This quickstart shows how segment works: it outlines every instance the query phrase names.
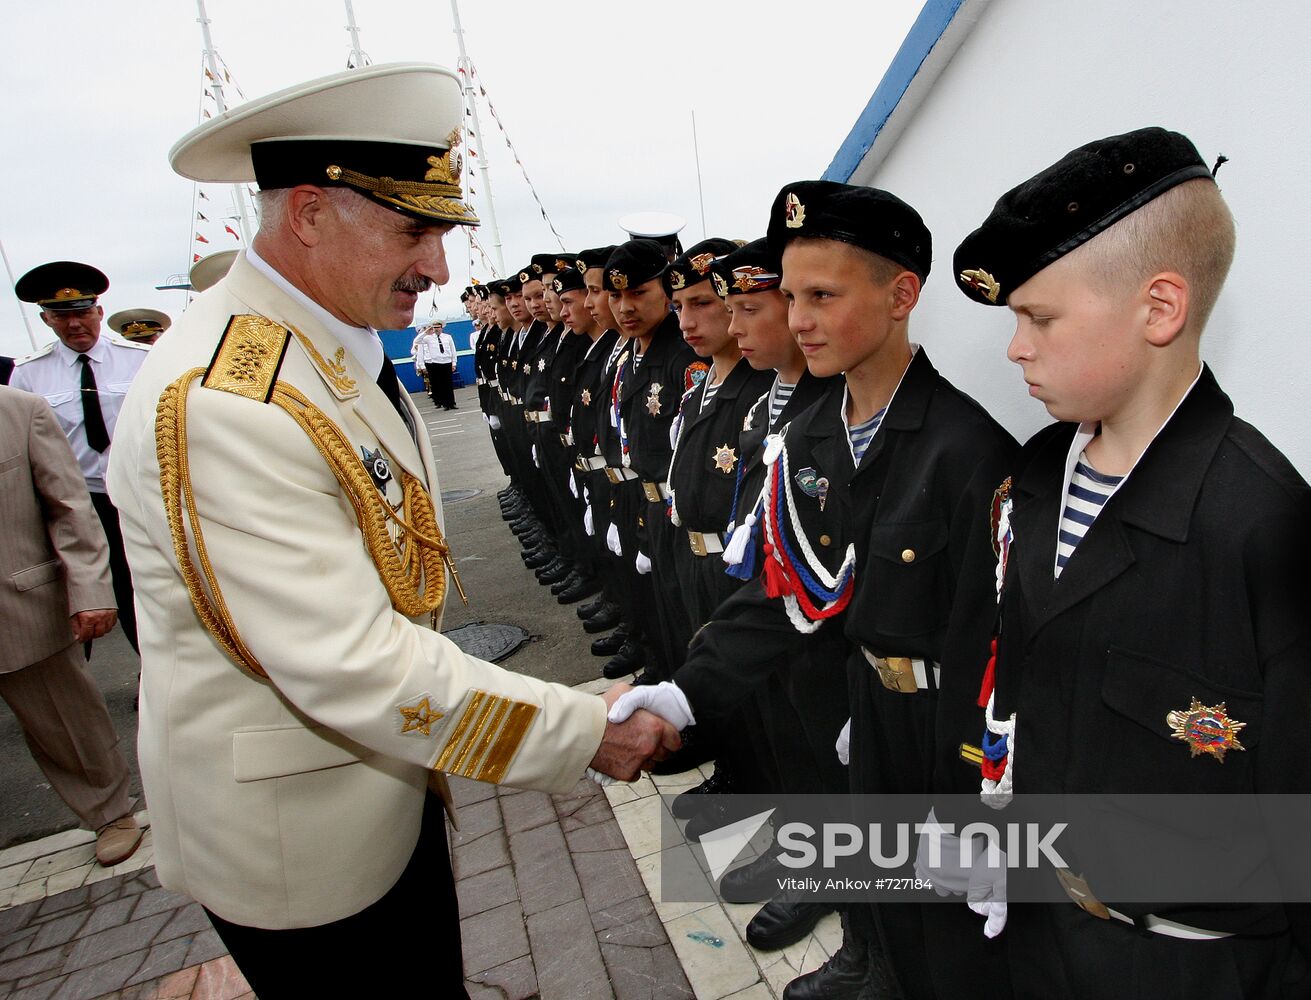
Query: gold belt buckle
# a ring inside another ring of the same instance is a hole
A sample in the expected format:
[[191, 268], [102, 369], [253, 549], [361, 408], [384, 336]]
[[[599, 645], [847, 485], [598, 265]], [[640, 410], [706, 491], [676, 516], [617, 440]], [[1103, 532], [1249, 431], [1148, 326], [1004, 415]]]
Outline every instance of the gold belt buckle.
[[911, 657], [874, 657], [874, 664], [885, 688], [900, 693], [916, 693], [919, 689], [914, 673]]
[[688, 534], [691, 552], [698, 557], [706, 557], [708, 553], [706, 548], [703, 533], [695, 532], [689, 530]]
[[611, 484], [617, 485], [623, 481], [617, 470], [607, 466], [604, 471], [608, 480]]
[[659, 488], [656, 484], [643, 481], [642, 487], [647, 500], [654, 503], [661, 501], [661, 497]]
[[1073, 902], [1086, 912], [1095, 917], [1105, 920], [1110, 920], [1110, 914], [1108, 909], [1092, 892], [1085, 878], [1076, 875], [1068, 869], [1058, 868], [1056, 873], [1062, 887]]

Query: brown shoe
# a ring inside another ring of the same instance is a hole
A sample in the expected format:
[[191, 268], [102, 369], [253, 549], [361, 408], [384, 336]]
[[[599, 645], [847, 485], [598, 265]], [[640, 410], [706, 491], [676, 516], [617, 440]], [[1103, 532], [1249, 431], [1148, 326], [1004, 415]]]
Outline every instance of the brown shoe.
[[137, 850], [144, 836], [144, 832], [133, 816], [129, 814], [107, 824], [98, 830], [95, 852], [97, 860], [102, 866], [111, 867], [127, 859]]

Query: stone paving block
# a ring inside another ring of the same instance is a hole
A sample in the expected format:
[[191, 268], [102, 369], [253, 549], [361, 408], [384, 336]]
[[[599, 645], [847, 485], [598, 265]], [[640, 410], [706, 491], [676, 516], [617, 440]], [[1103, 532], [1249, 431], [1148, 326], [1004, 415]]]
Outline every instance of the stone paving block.
[[195, 965], [221, 957], [228, 953], [216, 931], [211, 927], [198, 933], [191, 939], [191, 943], [186, 960], [186, 966]]
[[54, 895], [82, 886], [90, 871], [89, 866], [81, 866], [50, 876], [47, 881], [47, 894]]
[[184, 967], [191, 942], [189, 937], [182, 937], [152, 946], [138, 969], [125, 985], [133, 985], [169, 975]]
[[668, 937], [651, 901], [643, 894], [610, 907], [590, 912], [591, 920], [601, 943], [637, 947], [652, 948], [668, 942]]
[[123, 895], [122, 880], [109, 879], [91, 884], [84, 884], [83, 888], [87, 891], [87, 902], [94, 904]]
[[510, 859], [504, 833], [498, 829], [468, 843], [458, 845], [452, 850], [454, 876], [460, 880], [509, 864]]
[[174, 910], [187, 905], [191, 902], [188, 898], [159, 887], [142, 892], [134, 897], [136, 901], [132, 914], [132, 919], [138, 919], [159, 912]]
[[525, 932], [523, 914], [518, 902], [511, 902], [464, 920], [461, 925], [465, 971], [466, 975], [474, 975], [529, 954], [528, 936]]
[[694, 995], [678, 964], [677, 958], [670, 946], [666, 942], [657, 948], [648, 948], [603, 944], [601, 949], [616, 1000], [692, 1000]]
[[62, 955], [60, 949], [52, 949], [38, 952], [19, 957], [0, 965], [0, 982], [18, 982], [25, 979], [31, 980], [53, 969], [62, 968]]
[[25, 860], [30, 861], [43, 856], [59, 852], [78, 845], [95, 842], [95, 835], [92, 831], [78, 829], [65, 831], [54, 835], [7, 848], [0, 852], [0, 867], [6, 867]]
[[31, 953], [62, 945], [73, 939], [88, 921], [89, 915], [85, 910], [78, 910], [67, 915], [44, 923], [39, 926], [28, 949]]
[[455, 776], [449, 776], [448, 780], [453, 799], [459, 809], [476, 802], [497, 796], [497, 786], [482, 782], [478, 782]]
[[38, 924], [32, 924], [0, 939], [0, 964], [23, 956], [29, 953], [31, 944], [42, 925]]
[[574, 854], [572, 859], [589, 911], [595, 911], [646, 894], [645, 886], [627, 849]]
[[557, 823], [557, 815], [550, 796], [541, 792], [530, 791], [519, 795], [500, 798], [506, 832], [512, 834], [537, 827], [548, 823]]
[[627, 845], [619, 825], [611, 813], [603, 820], [595, 824], [578, 828], [565, 830], [565, 835], [570, 851], [575, 854], [592, 851], [627, 850]]
[[578, 933], [578, 929], [590, 925], [585, 905], [581, 899], [527, 917], [529, 939], [532, 943], [541, 1000], [611, 1000], [613, 995], [597, 941], [592, 934]]
[[713, 904], [702, 909], [682, 916], [667, 924], [667, 932], [684, 970], [698, 997], [713, 1000], [746, 988], [760, 979], [760, 971], [744, 944], [739, 940], [724, 911]]
[[460, 914], [462, 919], [517, 899], [517, 890], [512, 868], [506, 866], [459, 881], [456, 888]]
[[639, 860], [661, 850], [660, 819], [660, 807], [659, 800], [655, 798], [644, 798], [620, 805], [614, 808], [614, 816], [622, 830], [632, 855]]
[[0, 889], [8, 889], [18, 885], [31, 867], [32, 862], [28, 860], [0, 869]]
[[30, 902], [43, 900], [46, 896], [46, 878], [22, 883], [12, 890], [7, 890], [10, 894], [8, 905], [15, 906]]
[[0, 940], [28, 924], [40, 906], [40, 902], [30, 902], [1, 911], [0, 912]]
[[225, 955], [204, 963], [201, 967], [191, 996], [192, 1000], [241, 1000], [241, 998], [253, 996], [251, 988], [230, 956]]
[[[531, 956], [525, 956], [470, 977], [470, 981], [479, 985], [480, 990], [493, 989], [497, 992], [487, 994], [498, 1000], [528, 1000], [538, 996], [539, 988], [535, 969]], [[470, 990], [471, 1000], [477, 995]]]
[[733, 994], [725, 1000], [774, 1000], [774, 995], [766, 983], [758, 983], [742, 991]]
[[520, 901], [525, 914], [533, 914], [581, 897], [581, 889], [559, 826], [553, 824], [511, 835], [510, 844]]
[[210, 921], [199, 904], [190, 903], [174, 911], [166, 911], [169, 915], [169, 920], [156, 937], [156, 941], [165, 941], [177, 938], [191, 936], [212, 928]]
[[129, 954], [78, 971], [68, 976], [58, 990], [51, 995], [52, 1000], [92, 1000], [122, 988], [140, 965], [143, 956], [137, 954]]
[[471, 842], [502, 826], [499, 801], [493, 797], [458, 809], [459, 831], [451, 830], [451, 843], [456, 846]]
[[89, 896], [89, 888], [79, 887], [51, 896], [46, 896], [36, 909], [35, 920], [64, 912], [73, 908], [85, 906]]
[[11, 994], [8, 1000], [49, 1000], [53, 995], [63, 984], [65, 977], [26, 987], [18, 990]]
[[184, 968], [163, 978], [156, 988], [153, 1000], [186, 1000], [191, 997], [193, 988], [200, 971], [200, 966], [196, 965]]
[[71, 972], [107, 962], [129, 953], [147, 951], [153, 942], [155, 936], [168, 919], [166, 914], [156, 914], [138, 921], [133, 921], [78, 939], [65, 962], [65, 969]]
[[128, 922], [135, 904], [135, 898], [129, 897], [114, 900], [94, 908], [85, 928], [83, 936], [89, 936], [104, 930], [122, 925]]
[[51, 854], [43, 855], [33, 861], [30, 869], [24, 877], [25, 881], [48, 877], [86, 864], [94, 859], [94, 844], [82, 844]]

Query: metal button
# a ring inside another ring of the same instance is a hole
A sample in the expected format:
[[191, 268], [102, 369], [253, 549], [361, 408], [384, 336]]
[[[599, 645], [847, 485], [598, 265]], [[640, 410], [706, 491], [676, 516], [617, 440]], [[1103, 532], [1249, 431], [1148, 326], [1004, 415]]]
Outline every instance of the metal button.
[[917, 556], [913, 549], [907, 548], [902, 551], [901, 556], [902, 561], [908, 564], [913, 562]]
[[830, 535], [824, 534], [820, 536], [819, 541], [820, 545], [826, 547], [831, 544], [831, 540]]

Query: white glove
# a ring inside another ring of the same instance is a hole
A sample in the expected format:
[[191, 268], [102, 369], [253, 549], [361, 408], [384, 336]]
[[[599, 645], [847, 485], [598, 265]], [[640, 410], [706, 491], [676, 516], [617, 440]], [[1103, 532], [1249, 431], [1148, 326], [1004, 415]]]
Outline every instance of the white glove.
[[835, 743], [835, 748], [838, 758], [843, 765], [849, 765], [850, 761], [850, 741], [851, 719], [848, 719], [838, 736]]
[[537, 449], [534, 443], [531, 447], [531, 455], [532, 461], [535, 467], [540, 468], [540, 462], [537, 455]]
[[665, 681], [655, 685], [642, 685], [622, 694], [611, 707], [607, 717], [610, 722], [618, 724], [624, 722], [638, 709], [646, 709], [664, 718], [680, 731], [696, 722], [684, 693], [673, 682]]
[[595, 536], [593, 513], [592, 506], [589, 504], [586, 508], [584, 515], [584, 525], [585, 531], [588, 536]]
[[598, 771], [588, 766], [585, 771], [586, 776], [602, 787], [617, 783], [617, 779]]
[[[995, 866], [990, 863], [987, 839], [973, 836], [968, 843], [969, 865], [962, 864], [960, 839], [953, 833], [947, 833], [937, 822], [931, 810], [920, 835], [915, 865], [916, 876], [931, 881], [938, 896], [965, 895], [969, 909], [985, 918], [984, 935], [994, 939], [1004, 928], [1007, 916], [1006, 889], [1006, 854], [998, 848]], [[933, 857], [931, 847], [934, 833], [939, 846], [938, 857]]]
[[608, 527], [606, 536], [607, 546], [613, 554], [622, 558], [622, 546], [617, 527], [613, 522]]
[[646, 575], [651, 572], [652, 566], [650, 559], [643, 553], [639, 550], [636, 557], [635, 564], [636, 571], [641, 575]]
[[488, 423], [492, 430], [500, 430], [502, 425], [499, 417], [495, 415], [488, 416]]

